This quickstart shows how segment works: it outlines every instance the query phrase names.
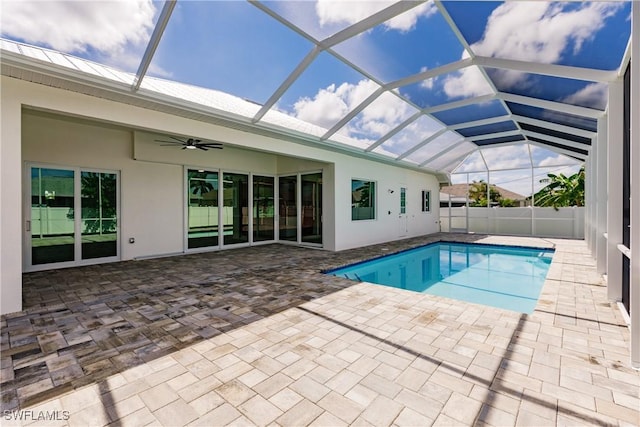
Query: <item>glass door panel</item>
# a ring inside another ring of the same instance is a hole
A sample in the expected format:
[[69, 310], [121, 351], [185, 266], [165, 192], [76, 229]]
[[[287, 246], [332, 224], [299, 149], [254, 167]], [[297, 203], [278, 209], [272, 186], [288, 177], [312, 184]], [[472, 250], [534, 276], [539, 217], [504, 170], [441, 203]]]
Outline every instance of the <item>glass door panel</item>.
[[73, 170], [54, 169], [31, 167], [31, 265], [45, 264], [74, 261], [75, 234], [74, 195], [75, 176]]
[[224, 173], [223, 178], [223, 211], [224, 245], [230, 244], [245, 243], [249, 241], [249, 208], [248, 204], [249, 200], [248, 189], [248, 175], [242, 174]]
[[106, 173], [81, 171], [81, 259], [90, 259], [117, 256], [117, 175], [113, 173]]
[[301, 175], [302, 220], [301, 231], [302, 242], [320, 244], [322, 244], [322, 173]]
[[297, 186], [297, 176], [285, 176], [283, 177], [279, 177], [279, 239], [282, 240], [297, 242], [297, 200], [296, 196]]
[[219, 229], [218, 224], [219, 220], [218, 209], [218, 171], [188, 170], [188, 195], [188, 249], [204, 247], [218, 246], [219, 242]]
[[274, 218], [275, 214], [274, 199], [274, 177], [254, 176], [253, 179], [253, 242], [274, 240]]

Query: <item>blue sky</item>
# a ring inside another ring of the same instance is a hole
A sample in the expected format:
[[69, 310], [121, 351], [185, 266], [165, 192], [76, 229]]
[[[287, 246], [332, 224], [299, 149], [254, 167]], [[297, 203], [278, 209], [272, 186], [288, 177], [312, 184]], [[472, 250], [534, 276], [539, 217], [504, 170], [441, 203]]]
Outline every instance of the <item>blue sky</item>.
[[[239, 1], [198, 1], [179, 0], [152, 62], [149, 75], [223, 91], [263, 105], [314, 46], [310, 39], [322, 40], [383, 9], [393, 2], [270, 1], [261, 3], [295, 27], [289, 28], [250, 3]], [[278, 110], [329, 130], [380, 86], [428, 70], [464, 59], [467, 54], [437, 7], [429, 1], [319, 54], [274, 106]], [[531, 2], [444, 1], [445, 8], [476, 55], [610, 70], [618, 68], [630, 33], [630, 2], [560, 3]], [[66, 52], [135, 73], [163, 3], [145, 0], [138, 2], [3, 2], [2, 37]], [[371, 144], [423, 108], [501, 91], [601, 109], [605, 107], [606, 87], [590, 82], [491, 69], [486, 69], [494, 84], [488, 84], [476, 66], [403, 86], [373, 102], [338, 131], [341, 136]], [[385, 142], [375, 152], [399, 155], [443, 127], [439, 120], [447, 124], [507, 114], [500, 102], [493, 101], [433, 114], [435, 119], [424, 117]], [[565, 124], [577, 123], [571, 117], [523, 106], [519, 112]], [[428, 144], [431, 150], [457, 140], [449, 135]], [[430, 156], [423, 150], [407, 158], [418, 163]], [[505, 147], [504, 154], [519, 157], [518, 149]]]

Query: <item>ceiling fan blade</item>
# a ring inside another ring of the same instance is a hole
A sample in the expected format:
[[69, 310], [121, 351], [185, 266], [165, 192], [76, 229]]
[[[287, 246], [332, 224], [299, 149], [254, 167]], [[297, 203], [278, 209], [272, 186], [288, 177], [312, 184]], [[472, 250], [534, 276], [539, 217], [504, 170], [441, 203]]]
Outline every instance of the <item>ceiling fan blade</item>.
[[185, 147], [182, 147], [182, 151], [183, 150], [187, 149], [187, 146], [183, 146]]
[[201, 145], [194, 145], [199, 149], [204, 151], [208, 151], [209, 150]]
[[161, 140], [155, 140], [153, 141], [158, 142], [172, 144], [178, 144], [185, 145], [181, 142], [171, 141]]
[[178, 143], [186, 144], [187, 142], [178, 138], [171, 136], [168, 137], [174, 140], [180, 142]]

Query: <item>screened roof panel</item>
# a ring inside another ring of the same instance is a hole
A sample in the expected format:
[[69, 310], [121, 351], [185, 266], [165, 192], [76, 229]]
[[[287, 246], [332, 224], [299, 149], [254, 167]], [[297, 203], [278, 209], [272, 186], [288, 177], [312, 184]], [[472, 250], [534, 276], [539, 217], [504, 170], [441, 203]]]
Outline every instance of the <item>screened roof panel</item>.
[[591, 139], [560, 131], [556, 130], [533, 125], [526, 123], [519, 123], [519, 124], [523, 130], [531, 131], [545, 135], [548, 135], [553, 137], [560, 138], [576, 142], [590, 146], [591, 144]]
[[447, 125], [454, 125], [467, 122], [506, 115], [507, 113], [500, 100], [492, 100], [487, 102], [479, 103], [432, 113], [432, 115]]
[[467, 141], [463, 141], [456, 145], [455, 148], [446, 152], [442, 153], [424, 165], [426, 167], [436, 170], [445, 170], [449, 172], [456, 168], [460, 162], [477, 148], [474, 144]]
[[397, 96], [389, 92], [385, 92], [378, 97], [338, 131], [344, 135], [363, 140], [367, 140], [373, 143], [418, 112], [415, 108]]
[[456, 130], [458, 133], [465, 137], [473, 137], [481, 135], [510, 131], [518, 129], [516, 125], [513, 121], [502, 121], [504, 122], [495, 123], [484, 125], [465, 128]]
[[233, 1], [216, 1], [210, 2], [189, 1], [177, 3], [150, 66], [149, 75], [164, 77], [186, 83], [218, 90], [260, 103], [264, 103], [312, 48], [313, 44], [249, 3]]
[[487, 170], [485, 161], [483, 159], [480, 150], [476, 150], [469, 155], [460, 163], [459, 163], [455, 169], [455, 173], [467, 173], [483, 171]]
[[488, 74], [493, 81], [498, 91], [553, 101], [595, 109], [604, 110], [607, 102], [607, 85], [603, 83], [594, 83], [581, 80], [510, 71], [491, 68], [486, 68]]
[[[598, 124], [592, 113], [584, 118], [575, 106], [605, 109], [607, 85], [579, 79], [591, 78], [608, 82], [607, 73], [586, 72], [580, 68], [615, 70], [620, 65], [630, 36], [630, 2], [501, 2], [479, 1], [403, 2], [392, 1], [216, 2], [165, 2], [142, 0], [135, 2], [51, 2], [24, 1], [3, 3], [2, 35], [20, 43], [2, 41], [3, 56], [20, 55], [26, 60], [68, 69], [75, 77], [82, 74], [90, 87], [99, 78], [124, 84], [104, 86], [135, 96], [141, 81], [140, 92], [152, 102], [166, 102], [170, 96], [184, 105], [195, 104], [200, 110], [239, 119], [243, 124], [301, 134], [304, 139], [356, 147], [374, 158], [380, 154], [433, 169], [452, 170], [450, 163], [481, 147], [473, 159], [493, 144], [510, 143], [500, 147], [503, 161], [493, 159], [489, 168], [519, 163], [522, 153], [513, 147], [536, 147], [533, 143], [581, 158], [588, 152], [574, 146], [588, 143]], [[140, 80], [135, 79], [136, 70], [144, 68], [143, 54], [148, 47], [150, 67]], [[420, 73], [444, 70], [430, 79], [419, 81]], [[538, 99], [557, 102], [546, 109], [535, 107]], [[166, 29], [158, 18], [162, 9], [169, 14]], [[158, 49], [149, 40], [157, 22]], [[455, 34], [461, 34], [472, 52], [466, 52]], [[511, 94], [524, 96], [517, 103], [494, 98], [516, 99]], [[541, 156], [540, 163], [552, 162], [551, 156]], [[571, 65], [563, 69], [544, 64]], [[429, 141], [436, 131], [439, 136]]]
[[595, 119], [584, 117], [562, 112], [540, 108], [532, 106], [509, 102], [506, 102], [507, 106], [514, 114], [526, 117], [537, 119], [568, 126], [574, 127], [580, 129], [594, 132], [597, 131], [597, 120]]
[[630, 2], [554, 2], [532, 1], [511, 2], [445, 1], [445, 7], [456, 23], [475, 55], [511, 59], [526, 61], [610, 70], [617, 69], [629, 39], [630, 29]]
[[[480, 70], [477, 66], [469, 66], [462, 70], [444, 74], [412, 84], [400, 87], [400, 93], [407, 99], [422, 108], [426, 108], [464, 99], [490, 94], [494, 92], [491, 86], [483, 77]], [[460, 84], [461, 75], [472, 75], [475, 82], [475, 87], [471, 90], [466, 90]]]
[[321, 52], [289, 88], [278, 101], [275, 108], [286, 112], [291, 115], [324, 128], [328, 130], [377, 90], [381, 87], [376, 83], [348, 66], [327, 52]]
[[317, 2], [311, 1], [261, 1], [260, 3], [275, 12], [307, 34], [319, 41], [323, 40], [356, 23], [371, 16], [389, 6], [394, 2], [386, 1], [362, 2], [347, 2], [334, 0]]
[[396, 134], [377, 147], [372, 151], [380, 153], [384, 151], [395, 154], [397, 156], [405, 152], [417, 144], [425, 140], [444, 127], [439, 123], [430, 117], [422, 115]]
[[520, 144], [507, 146], [482, 148], [481, 152], [488, 166], [489, 170], [499, 170], [531, 167], [531, 160], [530, 158], [527, 144]]
[[554, 166], [565, 165], [572, 165], [581, 164], [581, 162], [571, 157], [562, 154], [556, 153], [552, 151], [542, 147], [534, 145], [530, 145], [531, 154], [533, 162], [536, 167]]
[[558, 143], [549, 141], [545, 139], [531, 136], [526, 137], [528, 140], [542, 144], [550, 148], [557, 148], [569, 151], [586, 156], [588, 155], [588, 151]]
[[[459, 60], [463, 49], [452, 30], [432, 2], [422, 3], [415, 2], [417, 6], [357, 36], [336, 45], [333, 50], [357, 66], [368, 71], [375, 78], [387, 83], [430, 69]], [[356, 2], [345, 2], [340, 8], [358, 7]], [[428, 43], [424, 41], [437, 39], [439, 43]]]
[[69, 54], [98, 63], [113, 66], [123, 71], [136, 72], [152, 33], [162, 5], [151, 1], [129, 2], [61, 2], [39, 1], [2, 1], [2, 21], [0, 26], [1, 36], [20, 42]]
[[462, 140], [462, 137], [456, 133], [451, 131], [447, 131], [409, 155], [406, 159], [415, 163], [420, 164], [442, 153], [442, 152], [456, 143]]

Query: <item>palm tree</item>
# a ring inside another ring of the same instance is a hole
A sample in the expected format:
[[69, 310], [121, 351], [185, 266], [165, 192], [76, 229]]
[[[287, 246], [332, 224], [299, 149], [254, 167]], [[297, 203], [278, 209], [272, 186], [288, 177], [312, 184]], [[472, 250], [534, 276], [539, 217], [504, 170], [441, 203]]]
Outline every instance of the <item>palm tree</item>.
[[549, 183], [534, 195], [535, 205], [546, 207], [551, 206], [558, 211], [558, 207], [577, 206], [584, 206], [584, 198], [585, 172], [583, 166], [578, 172], [568, 177], [561, 173], [557, 174], [549, 173], [546, 178], [539, 181], [542, 183]]

